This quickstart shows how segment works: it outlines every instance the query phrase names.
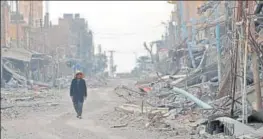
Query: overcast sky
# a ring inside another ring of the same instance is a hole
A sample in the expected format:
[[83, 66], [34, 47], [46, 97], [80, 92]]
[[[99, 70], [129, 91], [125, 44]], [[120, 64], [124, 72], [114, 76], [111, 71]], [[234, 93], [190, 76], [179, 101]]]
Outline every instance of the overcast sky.
[[165, 1], [49, 1], [49, 11], [51, 15], [51, 20], [53, 24], [57, 24], [58, 18], [62, 17], [63, 13], [80, 13], [80, 16], [84, 18], [88, 21], [89, 27], [94, 31], [94, 36], [95, 46], [101, 44], [103, 50], [115, 50], [116, 52], [114, 57], [115, 63], [117, 66], [117, 72], [130, 72], [135, 65], [135, 57], [134, 52], [136, 52], [139, 56], [147, 53], [146, 52], [143, 47], [143, 43], [144, 41], [148, 42], [154, 40], [160, 39], [162, 34], [165, 30], [165, 26], [160, 23], [165, 22], [170, 19], [170, 13], [172, 9], [172, 5], [169, 4]]

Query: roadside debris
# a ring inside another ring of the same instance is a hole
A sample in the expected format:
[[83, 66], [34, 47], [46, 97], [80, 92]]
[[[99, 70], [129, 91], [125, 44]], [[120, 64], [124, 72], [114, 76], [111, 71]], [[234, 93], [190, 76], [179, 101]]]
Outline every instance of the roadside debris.
[[[243, 138], [246, 136], [250, 136], [250, 133], [254, 133], [259, 137], [263, 135], [257, 134], [258, 130], [251, 126], [242, 124], [238, 121], [241, 117], [242, 108], [240, 93], [236, 93], [236, 102], [234, 108], [234, 117], [230, 118], [232, 100], [230, 96], [226, 96], [219, 98], [217, 98], [216, 92], [212, 92], [219, 86], [214, 85], [217, 78], [202, 80], [191, 85], [184, 89], [180, 89], [184, 86], [178, 83], [185, 81], [189, 81], [189, 76], [173, 75], [174, 76], [158, 78], [147, 82], [143, 81], [141, 85], [137, 83], [134, 87], [120, 85], [114, 89], [116, 95], [125, 100], [126, 104], [124, 104], [115, 108], [115, 112], [119, 112], [127, 115], [140, 117], [143, 121], [141, 126], [149, 130], [155, 129], [164, 132], [178, 131], [176, 136], [183, 135], [188, 135], [193, 137], [191, 138], [232, 138], [233, 136], [237, 138]], [[248, 107], [248, 118], [253, 115], [260, 115], [255, 113], [251, 104], [251, 100], [247, 100]], [[193, 71], [191, 76], [198, 74], [199, 69]], [[253, 94], [253, 89], [248, 89], [248, 94]], [[124, 123], [119, 125], [132, 126], [132, 125]]]
[[[54, 89], [48, 91], [44, 89], [40, 92], [35, 92], [35, 90], [29, 90], [26, 92], [19, 92], [19, 89], [8, 89], [4, 88], [6, 89], [2, 89], [1, 94], [2, 97], [1, 102], [1, 118], [6, 119], [13, 119], [23, 117], [26, 113], [23, 111], [36, 111], [40, 110], [45, 109], [48, 107], [56, 107], [60, 104], [54, 100], [60, 99], [59, 98], [61, 94], [62, 93], [54, 93]], [[57, 103], [52, 102], [54, 101]]]

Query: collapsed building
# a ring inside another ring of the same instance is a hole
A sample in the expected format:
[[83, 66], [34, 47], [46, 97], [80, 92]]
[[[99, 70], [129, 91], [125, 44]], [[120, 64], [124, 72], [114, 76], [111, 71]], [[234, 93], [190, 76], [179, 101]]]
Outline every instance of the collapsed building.
[[[262, 137], [261, 129], [256, 129], [248, 126], [248, 122], [258, 121], [258, 123], [263, 122], [263, 105], [262, 101], [263, 97], [262, 93], [263, 89], [262, 65], [261, 61], [262, 55], [262, 43], [255, 40], [263, 37], [258, 33], [253, 34], [255, 31], [259, 33], [261, 29], [259, 20], [254, 20], [262, 15], [262, 8], [261, 3], [249, 2], [238, 2], [232, 1], [226, 2], [213, 1], [191, 2], [190, 6], [188, 2], [176, 1], [171, 1], [175, 6], [171, 20], [168, 24], [169, 31], [163, 36], [161, 40], [153, 41], [157, 48], [156, 54], [149, 53], [154, 56], [152, 63], [154, 68], [148, 74], [149, 77], [136, 83], [137, 88], [132, 89], [125, 86], [121, 86], [115, 89], [122, 92], [116, 91], [117, 95], [127, 100], [128, 104], [118, 107], [118, 110], [134, 113], [136, 111], [143, 113], [145, 107], [149, 120], [148, 125], [156, 125], [169, 117], [173, 119], [179, 119], [184, 117], [188, 117], [191, 124], [193, 114], [206, 122], [200, 122], [206, 125], [205, 131], [210, 134], [214, 134], [223, 133], [227, 135], [238, 137], [249, 134], [257, 137]], [[247, 26], [250, 21], [251, 25], [255, 24], [255, 28]], [[256, 13], [256, 17], [247, 17]], [[233, 11], [233, 7], [237, 7], [237, 11]], [[246, 12], [243, 11], [244, 7], [248, 9]], [[189, 7], [199, 5], [193, 9]], [[250, 36], [245, 41], [246, 36]], [[178, 120], [172, 122], [177, 123]], [[160, 108], [166, 108], [165, 110]]]

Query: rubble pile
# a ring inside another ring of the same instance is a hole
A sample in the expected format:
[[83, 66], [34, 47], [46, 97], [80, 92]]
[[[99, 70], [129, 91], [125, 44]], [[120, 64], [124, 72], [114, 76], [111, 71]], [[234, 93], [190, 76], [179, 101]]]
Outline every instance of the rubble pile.
[[[174, 132], [179, 130], [181, 135], [184, 131], [186, 135], [195, 136], [197, 138], [231, 138], [235, 135], [236, 138], [249, 134], [243, 129], [247, 128], [251, 129], [251, 132], [257, 132], [256, 137], [263, 137], [263, 132], [259, 133], [253, 128], [247, 125], [243, 125], [240, 121], [242, 117], [242, 112], [241, 93], [236, 91], [234, 102], [229, 94], [223, 97], [218, 97], [218, 82], [216, 65], [213, 60], [207, 58], [212, 56], [213, 48], [203, 47], [199, 62], [197, 68], [186, 67], [188, 68], [182, 68], [174, 75], [158, 76], [147, 81], [138, 81], [136, 85], [137, 88], [132, 88], [125, 86], [120, 86], [115, 89], [115, 93], [126, 101], [126, 104], [115, 108], [115, 111], [125, 113], [127, 116], [135, 113], [145, 120], [140, 125], [149, 130], [151, 129]], [[248, 118], [252, 116], [256, 112], [254, 112], [252, 104], [254, 100], [249, 98], [247, 101], [248, 112]], [[237, 131], [232, 131], [229, 127], [244, 126], [244, 128]], [[252, 87], [248, 85], [248, 96], [254, 94]], [[125, 126], [130, 126], [130, 123], [125, 123]], [[260, 122], [260, 118], [258, 118], [256, 122]]]
[[[34, 111], [32, 112], [43, 111], [47, 110], [51, 107], [55, 107], [60, 104], [56, 101], [60, 99], [60, 97], [59, 92], [54, 90], [42, 90], [44, 89], [37, 91], [33, 90], [13, 89], [2, 89], [1, 92], [1, 115], [3, 119], [12, 119], [25, 117], [25, 111], [28, 112]], [[53, 103], [56, 102], [58, 103]]]
[[[108, 125], [113, 125], [119, 122], [119, 126], [115, 127], [122, 128], [128, 126], [140, 128], [149, 130], [162, 131], [169, 132], [170, 135], [176, 136], [183, 135], [184, 137], [188, 135], [194, 138], [232, 138], [232, 134], [231, 134], [225, 130], [218, 130], [211, 128], [211, 125], [215, 126], [214, 121], [218, 121], [217, 117], [218, 118], [223, 117], [230, 117], [230, 110], [231, 102], [228, 96], [216, 100], [213, 96], [207, 97], [209, 93], [204, 93], [203, 92], [204, 96], [200, 96], [201, 89], [199, 87], [195, 87], [187, 89], [187, 90], [192, 92], [196, 98], [200, 97], [200, 101], [204, 101], [211, 106], [211, 109], [206, 109], [201, 107], [191, 100], [184, 95], [176, 92], [172, 89], [168, 88], [165, 84], [159, 91], [156, 91], [156, 86], [148, 93], [136, 90], [136, 91], [126, 86], [120, 86], [115, 89], [116, 94], [120, 97], [126, 100], [126, 104], [119, 106], [115, 108], [114, 116], [116, 119], [112, 121]], [[241, 105], [236, 104], [235, 109], [234, 115], [236, 118], [241, 118]], [[252, 113], [252, 107], [250, 105], [248, 112], [250, 116]], [[258, 133], [255, 137], [260, 137], [262, 133]], [[256, 128], [252, 130], [256, 133]], [[241, 124], [240, 122], [236, 121], [236, 123]], [[238, 132], [246, 131], [242, 130]], [[159, 85], [155, 84], [160, 87], [160, 83]], [[250, 127], [245, 125], [243, 126]], [[238, 135], [238, 137], [242, 135]]]
[[106, 86], [107, 84], [107, 80], [104, 78], [100, 76], [101, 77], [94, 76], [93, 77], [89, 77], [86, 79], [86, 83], [88, 87], [92, 88], [96, 88]]
[[117, 86], [114, 90], [117, 96], [122, 98], [128, 102], [126, 103], [140, 104], [142, 99], [142, 95], [143, 97], [144, 93], [140, 92], [140, 90], [133, 88], [128, 88], [127, 86], [121, 85], [122, 86]]

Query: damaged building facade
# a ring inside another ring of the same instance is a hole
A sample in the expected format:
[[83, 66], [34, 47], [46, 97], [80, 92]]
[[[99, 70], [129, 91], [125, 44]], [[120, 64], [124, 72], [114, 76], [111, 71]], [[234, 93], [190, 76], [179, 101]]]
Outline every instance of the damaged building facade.
[[69, 43], [71, 48], [72, 47], [74, 49], [73, 53], [69, 53], [70, 57], [71, 59], [72, 57], [71, 65], [73, 66], [77, 64], [80, 65], [82, 71], [86, 73], [86, 74], [90, 74], [92, 72], [92, 68], [93, 64], [92, 62], [94, 55], [94, 46], [92, 30], [89, 29], [87, 21], [83, 18], [82, 17], [81, 19], [79, 14], [72, 15], [74, 14], [64, 14], [63, 19], [59, 19], [59, 21], [61, 24], [68, 23], [70, 31], [70, 37]]
[[12, 7], [13, 2], [1, 2], [1, 49], [2, 53], [1, 58], [2, 61], [1, 66], [3, 67], [2, 74], [3, 83], [7, 83], [14, 78], [15, 82], [19, 81], [19, 84], [27, 85], [34, 81], [47, 86], [52, 86], [55, 80], [70, 75], [74, 72], [72, 67], [77, 64], [80, 64], [84, 73], [90, 73], [93, 65], [92, 60], [94, 55], [93, 36], [92, 32], [88, 27], [87, 21], [78, 14], [64, 14], [62, 19], [60, 18], [57, 25], [53, 25], [49, 20], [49, 13], [47, 12], [43, 16], [43, 1], [34, 2], [30, 1], [18, 1], [17, 4], [19, 8], [15, 10]]
[[[45, 72], [43, 71], [45, 66], [49, 63], [50, 58], [48, 55], [39, 53], [28, 47], [28, 43], [26, 43], [28, 39], [28, 33], [26, 29], [29, 27], [36, 28], [36, 26], [31, 26], [26, 22], [24, 17], [28, 15], [24, 12], [14, 11], [12, 8], [12, 3], [8, 2], [1, 2], [1, 10], [4, 10], [3, 12], [1, 11], [1, 30], [4, 30], [1, 33], [1, 37], [3, 36], [1, 43], [1, 68], [2, 68], [1, 72], [2, 78], [1, 83], [6, 83], [10, 82], [10, 79], [14, 83], [19, 86], [24, 86], [28, 84], [30, 79], [38, 81], [43, 81], [43, 82], [48, 80], [46, 77]], [[27, 4], [23, 3], [17, 3], [22, 9], [26, 6], [31, 5], [32, 6], [37, 3], [41, 5], [41, 2], [37, 2], [33, 4], [33, 3], [29, 2]], [[34, 76], [34, 71], [40, 72], [45, 74], [40, 74]], [[42, 17], [41, 11], [36, 17]], [[32, 18], [36, 22], [41, 20], [38, 19]], [[37, 10], [42, 10], [40, 9], [34, 9]]]

